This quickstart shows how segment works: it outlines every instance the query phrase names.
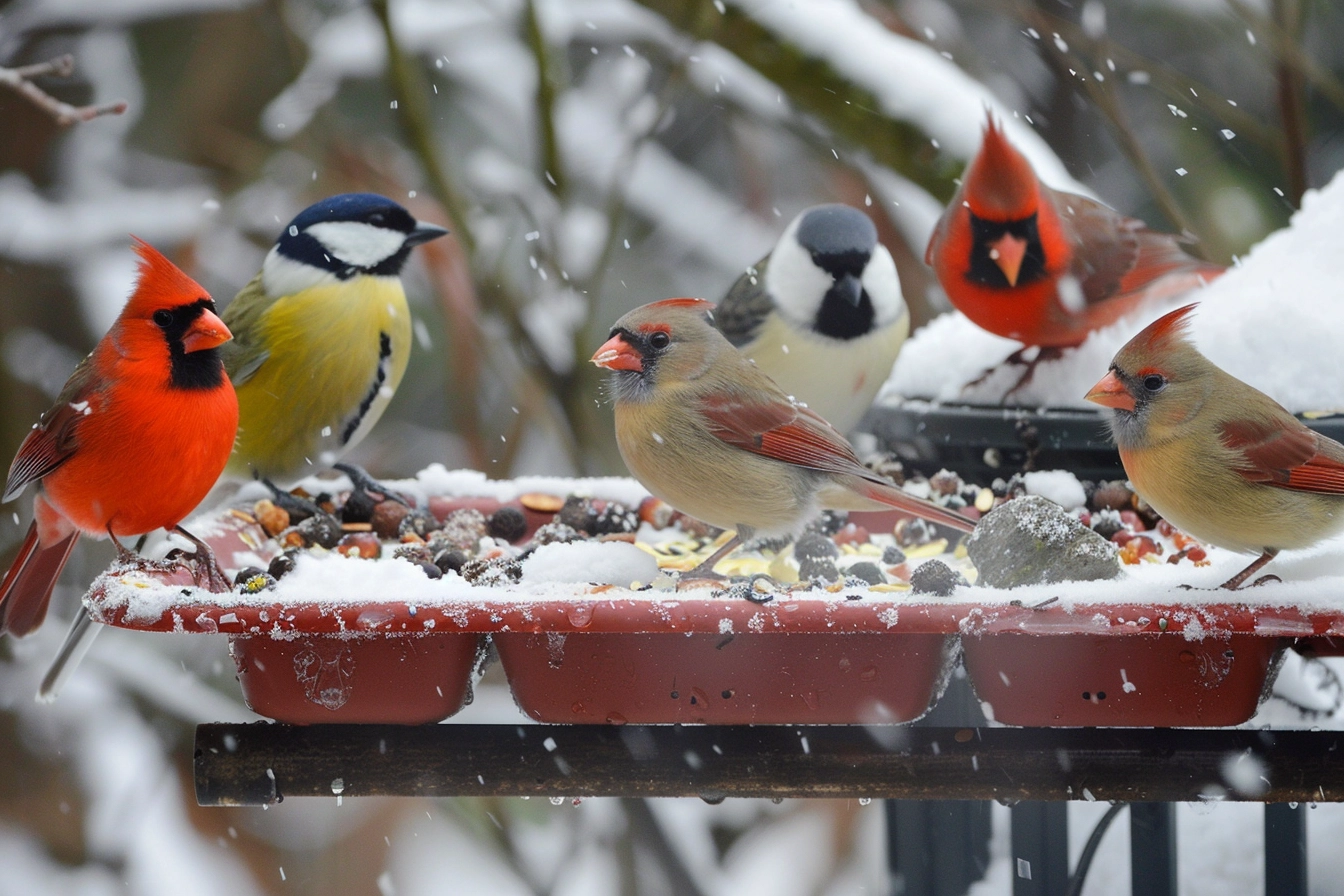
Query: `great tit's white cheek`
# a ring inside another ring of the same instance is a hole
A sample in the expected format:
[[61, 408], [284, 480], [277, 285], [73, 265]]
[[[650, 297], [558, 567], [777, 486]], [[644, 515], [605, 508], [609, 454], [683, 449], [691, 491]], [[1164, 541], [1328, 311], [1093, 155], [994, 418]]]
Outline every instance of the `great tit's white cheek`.
[[262, 268], [262, 286], [268, 296], [273, 299], [288, 295], [293, 295], [315, 287], [336, 282], [335, 276], [329, 272], [305, 263], [294, 260], [280, 253], [276, 247], [272, 247], [265, 259]]
[[894, 322], [907, 312], [895, 263], [889, 251], [884, 245], [878, 244], [863, 272], [861, 282], [873, 304], [875, 313], [874, 326], [881, 327]]
[[374, 267], [400, 250], [407, 236], [402, 232], [355, 221], [328, 221], [310, 225], [304, 231], [315, 238], [332, 256], [349, 265], [361, 268]]

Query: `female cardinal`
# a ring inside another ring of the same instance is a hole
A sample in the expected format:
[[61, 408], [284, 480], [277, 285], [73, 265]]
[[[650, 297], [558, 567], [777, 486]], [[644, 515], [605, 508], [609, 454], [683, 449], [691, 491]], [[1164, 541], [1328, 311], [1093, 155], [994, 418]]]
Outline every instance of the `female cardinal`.
[[[1091, 331], [1107, 326], [1150, 299], [1169, 298], [1216, 278], [1225, 268], [1186, 255], [1174, 236], [1149, 231], [1144, 224], [1085, 197], [1052, 189], [1039, 180], [1027, 159], [1008, 142], [991, 117], [987, 123], [982, 147], [965, 172], [960, 187], [934, 229], [925, 257], [954, 306], [980, 327], [1001, 336], [1048, 349], [1056, 357], [1059, 349], [1081, 344]], [[1021, 349], [1007, 360], [1023, 364]], [[1018, 388], [1031, 378], [1029, 368]]]
[[1087, 394], [1086, 399], [1113, 409], [1111, 426], [1125, 470], [1138, 493], [1170, 523], [1199, 539], [1240, 553], [1261, 553], [1255, 561], [1220, 587], [1235, 589], [1283, 550], [1307, 547], [1344, 528], [1344, 445], [1312, 431], [1268, 396], [1218, 368], [1195, 349], [1186, 332], [1193, 303], [1162, 316], [1138, 334], [1117, 353], [1106, 376]]
[[974, 527], [969, 518], [907, 494], [861, 465], [848, 442], [818, 414], [793, 401], [711, 325], [713, 306], [704, 300], [682, 298], [655, 302], [629, 312], [616, 322], [608, 339], [591, 358], [593, 363], [610, 371], [618, 447], [629, 469], [650, 491], [684, 513], [721, 528], [736, 530], [736, 537], [692, 572], [704, 574], [742, 540], [757, 534], [794, 536], [822, 509], [858, 510], [896, 508], [966, 532]]
[[889, 250], [879, 242], [875, 224], [859, 210], [840, 203], [807, 208], [790, 223], [770, 254], [737, 280], [716, 311], [715, 325], [727, 338], [789, 394], [812, 407], [842, 433], [852, 430], [867, 411], [887, 377], [909, 332], [909, 317], [896, 267]]
[[[111, 329], [75, 370], [52, 408], [43, 414], [21, 445], [9, 471], [2, 501], [15, 499], [29, 484], [38, 483], [33, 522], [15, 561], [0, 585], [0, 630], [22, 635], [41, 625], [55, 583], [79, 535], [117, 538], [143, 534], [158, 528], [176, 528], [197, 543], [198, 557], [210, 587], [229, 586], [208, 548], [177, 525], [203, 499], [223, 469], [233, 445], [239, 415], [236, 396], [219, 357], [218, 347], [231, 338], [206, 291], [145, 242], [135, 241], [141, 267], [137, 287]], [[119, 552], [129, 554], [118, 540]]]

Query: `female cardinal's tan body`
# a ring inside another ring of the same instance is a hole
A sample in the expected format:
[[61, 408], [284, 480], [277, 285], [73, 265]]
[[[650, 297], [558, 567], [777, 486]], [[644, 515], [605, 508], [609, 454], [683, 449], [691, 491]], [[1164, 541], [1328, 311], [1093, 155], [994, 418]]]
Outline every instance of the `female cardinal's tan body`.
[[1281, 550], [1306, 548], [1344, 529], [1344, 446], [1308, 428], [1274, 400], [1217, 367], [1195, 349], [1184, 331], [1192, 304], [1158, 318], [1117, 353], [1108, 374], [1088, 393], [1088, 399], [1116, 410], [1111, 425], [1125, 470], [1138, 493], [1173, 525], [1199, 539], [1237, 552], [1262, 554], [1258, 560], [1224, 586], [1235, 588]]
[[747, 538], [755, 534], [795, 535], [822, 509], [854, 510], [895, 508], [968, 532], [972, 521], [930, 502], [910, 496], [864, 467], [841, 435], [811, 410], [794, 402], [766, 375], [739, 353], [710, 323], [713, 305], [700, 299], [672, 299], [636, 308], [617, 321], [608, 340], [593, 357], [593, 362], [611, 371], [618, 445], [629, 470], [652, 492], [682, 512]]

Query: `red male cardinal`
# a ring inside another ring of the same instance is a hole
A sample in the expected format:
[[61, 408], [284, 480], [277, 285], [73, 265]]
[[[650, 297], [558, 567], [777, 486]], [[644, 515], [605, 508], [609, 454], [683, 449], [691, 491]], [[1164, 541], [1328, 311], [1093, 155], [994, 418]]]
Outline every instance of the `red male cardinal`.
[[[180, 521], [204, 498], [224, 468], [237, 434], [238, 405], [216, 348], [231, 338], [207, 292], [148, 244], [136, 240], [141, 270], [136, 288], [111, 330], [77, 367], [52, 408], [43, 414], [21, 445], [9, 471], [2, 501], [15, 499], [30, 483], [38, 482], [33, 523], [15, 561], [0, 585], [0, 631], [23, 635], [41, 625], [55, 583], [79, 535], [111, 536], [124, 557], [128, 552], [117, 539], [163, 528], [177, 528]], [[206, 547], [197, 540], [198, 554], [211, 587], [228, 582]]]
[[[953, 305], [980, 327], [995, 334], [1049, 350], [1049, 356], [1058, 357], [1059, 349], [1081, 344], [1091, 331], [1105, 327], [1148, 300], [1174, 296], [1215, 278], [1225, 269], [1187, 255], [1173, 236], [1149, 231], [1144, 224], [1085, 197], [1055, 190], [1042, 184], [1026, 158], [1009, 143], [990, 116], [980, 151], [965, 171], [962, 183], [934, 230], [925, 255]], [[1024, 364], [1021, 349], [1007, 360]], [[1018, 387], [1030, 379], [1030, 367]]]
[[861, 465], [848, 442], [815, 412], [791, 400], [773, 381], [733, 347], [711, 323], [713, 306], [704, 300], [682, 298], [651, 303], [621, 316], [591, 361], [610, 371], [618, 447], [629, 469], [649, 490], [682, 512], [716, 526], [735, 530], [737, 536], [693, 572], [702, 575], [741, 541], [756, 534], [794, 536], [822, 509], [859, 510], [894, 508], [967, 532], [974, 527], [969, 518], [907, 494]]
[[1168, 313], [1149, 325], [1117, 353], [1107, 374], [1085, 398], [1114, 410], [1110, 425], [1126, 472], [1138, 493], [1173, 525], [1201, 540], [1242, 553], [1260, 553], [1259, 558], [1220, 587], [1235, 589], [1283, 550], [1308, 547], [1344, 528], [1344, 445], [1311, 430], [1271, 398], [1215, 366], [1195, 349], [1186, 332], [1192, 304]]

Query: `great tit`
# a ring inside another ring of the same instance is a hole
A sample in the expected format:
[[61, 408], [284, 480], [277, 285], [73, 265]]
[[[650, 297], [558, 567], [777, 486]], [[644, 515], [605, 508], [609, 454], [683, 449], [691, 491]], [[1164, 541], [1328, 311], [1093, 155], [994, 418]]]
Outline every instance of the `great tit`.
[[285, 227], [263, 262], [261, 270], [221, 313], [234, 338], [221, 349], [225, 367], [237, 390], [240, 415], [237, 443], [227, 471], [232, 476], [290, 482], [328, 467], [363, 438], [381, 416], [403, 377], [410, 352], [412, 321], [399, 275], [412, 247], [447, 234], [446, 228], [417, 221], [404, 207], [378, 194], [352, 193], [328, 197], [306, 208]]
[[898, 273], [890, 252], [878, 241], [876, 227], [865, 214], [845, 204], [823, 204], [806, 209], [790, 222], [771, 253], [739, 277], [715, 312], [714, 321], [722, 333], [787, 393], [812, 409], [842, 432], [849, 432], [857, 425], [890, 372], [909, 330], [909, 314], [902, 295]]

